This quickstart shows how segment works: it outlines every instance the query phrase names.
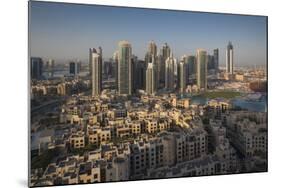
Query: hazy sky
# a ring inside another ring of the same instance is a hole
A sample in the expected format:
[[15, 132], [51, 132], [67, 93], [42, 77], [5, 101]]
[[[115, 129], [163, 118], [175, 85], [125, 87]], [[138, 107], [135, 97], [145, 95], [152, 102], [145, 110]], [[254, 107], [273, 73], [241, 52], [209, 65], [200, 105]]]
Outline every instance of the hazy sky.
[[128, 40], [132, 45], [133, 54], [137, 55], [139, 59], [143, 59], [149, 41], [154, 39], [159, 50], [166, 41], [171, 48], [174, 55], [178, 58], [184, 54], [189, 55], [195, 54], [196, 48], [203, 48], [212, 54], [214, 48], [219, 48], [221, 65], [225, 65], [225, 51], [228, 41], [232, 41], [234, 48], [234, 63], [237, 65], [266, 65], [266, 17], [256, 16], [248, 16], [217, 14], [159, 10], [109, 7], [105, 6], [81, 5], [56, 3], [38, 2], [32, 2], [30, 10], [31, 14], [30, 19], [30, 32], [31, 56], [36, 56], [55, 59], [56, 62], [64, 62], [75, 59], [79, 59], [84, 62], [88, 62], [88, 48], [101, 46], [103, 49], [103, 56], [109, 59], [117, 48], [118, 41], [123, 40]]

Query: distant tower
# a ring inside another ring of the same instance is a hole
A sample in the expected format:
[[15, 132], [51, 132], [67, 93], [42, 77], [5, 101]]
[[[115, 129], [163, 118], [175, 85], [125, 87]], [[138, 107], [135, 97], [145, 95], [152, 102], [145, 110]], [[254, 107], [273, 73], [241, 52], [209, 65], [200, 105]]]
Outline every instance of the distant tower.
[[97, 96], [101, 94], [102, 88], [102, 62], [101, 55], [98, 53], [94, 51], [92, 51], [91, 56], [91, 63], [92, 71], [91, 69], [92, 75], [91, 74], [92, 82], [91, 80], [92, 85], [92, 96]]
[[155, 58], [157, 54], [157, 46], [155, 42], [154, 41], [150, 41], [148, 45], [148, 53], [153, 55]]
[[146, 64], [147, 64], [153, 61], [155, 62], [155, 61], [157, 54], [157, 46], [155, 42], [154, 41], [150, 41], [148, 44], [148, 47], [147, 52], [145, 56], [145, 60]]
[[92, 57], [92, 53], [97, 53], [96, 49], [94, 48], [89, 48], [89, 73], [91, 77], [92, 73], [92, 62], [91, 57], [92, 59], [91, 55]]
[[168, 57], [165, 62], [165, 88], [168, 90], [173, 90], [174, 88], [175, 77], [174, 72], [174, 66], [175, 68], [174, 64], [176, 63], [176, 59], [175, 59], [172, 57]]
[[[185, 79], [185, 83], [186, 85], [189, 81], [189, 76], [192, 74], [188, 72], [191, 70], [189, 70], [188, 61], [188, 56], [187, 55], [183, 55], [181, 58], [181, 62], [185, 63], [184, 64], [184, 70], [185, 74], [184, 72], [185, 76], [184, 75]], [[178, 79], [179, 77], [179, 68], [178, 70]], [[180, 66], [180, 65], [181, 64], [177, 65]]]
[[102, 49], [99, 45], [97, 52], [100, 56], [101, 62], [102, 63], [103, 62], [102, 58], [103, 56]]
[[75, 62], [70, 62], [69, 65], [69, 74], [75, 74], [76, 73], [75, 66], [76, 68]]
[[[178, 71], [177, 72], [178, 68], [177, 69], [178, 66], [176, 58], [174, 58], [174, 75], [176, 79], [177, 75]], [[173, 54], [171, 53], [172, 58], [173, 56]]]
[[103, 54], [102, 49], [99, 45], [97, 52], [99, 55], [99, 59], [100, 63], [99, 61], [100, 64], [99, 69], [99, 73], [100, 73], [99, 75], [100, 79], [99, 77], [100, 81], [100, 90], [102, 90], [102, 77], [103, 67], [102, 69], [103, 65]]
[[182, 60], [181, 60], [178, 66], [178, 75], [177, 73], [178, 79], [178, 88], [180, 93], [183, 93], [186, 87], [186, 75], [187, 77], [186, 66], [187, 64]]
[[71, 75], [75, 75], [75, 76], [79, 74], [81, 66], [81, 63], [79, 62], [73, 62], [73, 61], [69, 63], [69, 72]]
[[118, 45], [119, 46], [118, 57], [118, 93], [120, 94], [131, 95], [132, 93], [132, 74], [131, 65], [132, 49], [131, 44], [127, 41], [120, 41]]
[[207, 90], [207, 53], [206, 51], [202, 49], [198, 49], [196, 54], [197, 72], [197, 85], [199, 89], [203, 89]]
[[132, 54], [131, 59], [131, 83], [132, 93], [134, 93], [140, 88], [138, 88], [138, 84], [136, 83], [138, 83], [140, 78], [138, 76], [138, 57]]
[[214, 56], [210, 55], [207, 55], [207, 71], [211, 70], [215, 70], [215, 67]]
[[214, 63], [216, 73], [220, 72], [219, 71], [219, 49], [217, 48], [218, 49], [214, 49], [213, 53]]
[[226, 53], [226, 73], [231, 74], [233, 74], [234, 69], [233, 68], [233, 46], [231, 42], [229, 42], [227, 46]]
[[[157, 64], [156, 66], [157, 60], [157, 47], [156, 43], [152, 40], [153, 41], [149, 41], [147, 48], [147, 51], [145, 55], [145, 67], [146, 65], [145, 71], [148, 65], [148, 63], [152, 63], [151, 62], [155, 65], [153, 65], [154, 69], [160, 68]], [[156, 74], [155, 76], [157, 76]]]
[[51, 77], [55, 76], [54, 75], [54, 65], [55, 63], [53, 59], [49, 59], [47, 62], [47, 67], [48, 75]]
[[[161, 68], [163, 67], [161, 67], [162, 65], [165, 69], [165, 65], [164, 67], [162, 63], [162, 58], [160, 54], [158, 54], [155, 59], [155, 62], [152, 64], [154, 64], [155, 74], [155, 87], [156, 89], [160, 88], [161, 82]], [[162, 73], [165, 74], [165, 72]]]
[[162, 48], [161, 53], [162, 57], [163, 55], [164, 60], [165, 62], [167, 58], [171, 56], [171, 50], [167, 43], [166, 42]]
[[196, 60], [195, 56], [189, 56], [187, 57], [188, 71], [188, 76], [192, 75], [190, 74], [195, 74], [196, 72]]
[[171, 50], [167, 43], [165, 43], [163, 47], [160, 50], [158, 57], [158, 61], [161, 61], [159, 62], [160, 70], [160, 77], [159, 79], [161, 84], [164, 85], [165, 81], [165, 66], [166, 60], [169, 56], [170, 57]]
[[42, 78], [43, 70], [43, 62], [42, 58], [38, 57], [31, 57], [31, 78], [34, 79], [40, 79]]
[[113, 54], [113, 63], [114, 67], [113, 65], [114, 69], [115, 81], [116, 90], [118, 90], [118, 51], [115, 51]]
[[147, 94], [152, 95], [155, 93], [155, 75], [154, 64], [152, 63], [148, 63], [148, 65], [146, 71], [146, 90]]
[[159, 74], [158, 78], [159, 82], [158, 80], [159, 85], [158, 83], [159, 89], [161, 86], [161, 89], [164, 85], [165, 81], [165, 61], [161, 53], [158, 53], [156, 61], [158, 72], [159, 70], [158, 76]]

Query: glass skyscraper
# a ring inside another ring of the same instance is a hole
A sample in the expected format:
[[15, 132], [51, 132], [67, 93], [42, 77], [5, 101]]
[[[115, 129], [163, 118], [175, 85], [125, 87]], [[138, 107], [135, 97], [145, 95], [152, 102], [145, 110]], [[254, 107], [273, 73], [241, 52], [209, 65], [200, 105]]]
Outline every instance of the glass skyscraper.
[[180, 93], [183, 93], [185, 89], [186, 85], [186, 65], [187, 65], [184, 61], [183, 59], [179, 64], [178, 67], [178, 75], [177, 73], [178, 79], [178, 88]]
[[217, 48], [218, 49], [214, 49], [213, 53], [214, 61], [215, 69], [216, 73], [219, 72], [219, 49]]
[[233, 70], [234, 72], [233, 67], [233, 46], [231, 42], [229, 42], [227, 46], [226, 53], [226, 73], [231, 74], [233, 74]]
[[43, 62], [42, 58], [36, 57], [31, 57], [31, 78], [34, 79], [40, 79], [42, 78], [43, 70]]
[[197, 68], [197, 85], [199, 89], [203, 89], [207, 90], [207, 53], [206, 51], [202, 49], [198, 49], [196, 54]]
[[195, 56], [191, 56], [191, 55], [187, 57], [188, 71], [188, 76], [192, 75], [190, 74], [195, 74], [196, 72], [196, 65], [195, 67], [196, 63], [195, 60], [196, 60]]
[[118, 94], [125, 95], [131, 95], [132, 93], [132, 76], [131, 65], [132, 49], [131, 44], [127, 41], [120, 41], [118, 44], [119, 48], [118, 53]]

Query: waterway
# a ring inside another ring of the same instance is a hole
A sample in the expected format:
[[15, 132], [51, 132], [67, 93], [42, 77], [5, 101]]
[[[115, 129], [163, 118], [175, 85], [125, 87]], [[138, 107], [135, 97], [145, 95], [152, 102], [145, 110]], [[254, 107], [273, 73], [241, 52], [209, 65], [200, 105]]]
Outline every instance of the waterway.
[[[251, 100], [246, 97], [239, 97], [231, 99], [230, 100], [230, 101], [234, 107], [239, 107], [250, 111], [259, 112], [267, 112], [267, 96], [266, 94], [262, 94], [262, 96], [257, 100]], [[202, 97], [203, 96], [183, 96], [191, 99], [191, 104], [202, 105], [203, 105], [207, 104], [210, 99]]]
[[259, 112], [267, 112], [267, 97], [268, 96], [264, 95], [258, 100], [250, 100], [244, 99], [239, 98], [231, 100], [232, 104], [236, 107], [241, 107], [242, 109], [246, 109], [250, 111]]

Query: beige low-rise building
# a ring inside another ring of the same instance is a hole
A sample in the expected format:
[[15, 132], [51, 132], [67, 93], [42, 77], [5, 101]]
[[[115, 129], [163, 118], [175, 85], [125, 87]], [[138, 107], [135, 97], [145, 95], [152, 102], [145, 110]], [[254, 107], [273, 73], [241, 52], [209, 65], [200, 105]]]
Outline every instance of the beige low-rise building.
[[145, 129], [147, 133], [154, 133], [158, 132], [158, 123], [157, 119], [148, 119], [144, 121], [145, 123]]
[[88, 162], [80, 164], [79, 169], [79, 183], [91, 183], [100, 182], [100, 169], [95, 163], [91, 162]]
[[177, 108], [185, 108], [183, 109], [189, 108], [190, 100], [188, 99], [181, 99], [177, 100]]
[[139, 121], [131, 121], [133, 122], [129, 122], [128, 125], [131, 129], [132, 134], [136, 135], [141, 134], [141, 122]]
[[243, 75], [245, 74], [235, 74], [235, 80], [240, 81], [242, 82], [247, 81], [245, 76]]
[[97, 145], [103, 144], [111, 140], [111, 133], [110, 129], [106, 128], [100, 128], [97, 126], [90, 126], [92, 127], [88, 127], [88, 139], [89, 143], [93, 144], [99, 146]]
[[116, 136], [120, 138], [127, 137], [131, 136], [131, 128], [128, 126], [118, 126], [116, 129]]
[[77, 149], [86, 147], [85, 146], [85, 137], [84, 132], [80, 131], [79, 131], [75, 133], [72, 133], [69, 139], [69, 140], [71, 147]]
[[101, 159], [102, 158], [101, 154], [101, 150], [94, 150], [96, 151], [92, 151], [88, 152], [87, 157], [88, 155], [88, 160], [91, 161], [96, 161]]
[[168, 110], [168, 115], [171, 119], [175, 121], [176, 125], [177, 124], [179, 123], [179, 119], [181, 114], [181, 111], [178, 109], [173, 109], [169, 111]]

